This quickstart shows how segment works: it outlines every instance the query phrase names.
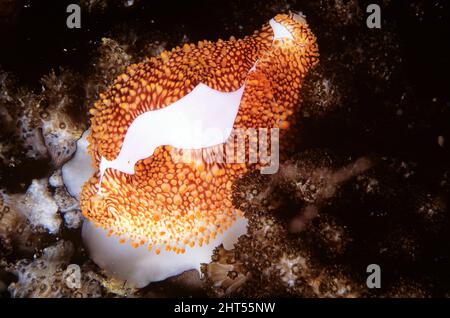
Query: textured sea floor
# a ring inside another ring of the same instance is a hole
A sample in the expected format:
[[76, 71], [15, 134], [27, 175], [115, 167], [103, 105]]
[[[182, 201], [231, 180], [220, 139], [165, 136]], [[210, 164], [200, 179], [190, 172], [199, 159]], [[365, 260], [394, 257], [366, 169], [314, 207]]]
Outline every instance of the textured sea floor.
[[[70, 30], [65, 26], [67, 1], [0, 1], [0, 295], [6, 297], [126, 297], [211, 296], [375, 297], [445, 297], [450, 295], [450, 220], [447, 206], [450, 198], [450, 157], [448, 146], [450, 128], [449, 31], [449, 3], [445, 1], [379, 1], [382, 14], [382, 29], [369, 29], [366, 24], [368, 1], [343, 0], [303, 1], [164, 1], [157, 5], [138, 0], [124, 1], [81, 0], [82, 28]], [[211, 263], [203, 266], [203, 278], [194, 270], [138, 290], [128, 287], [126, 283], [108, 277], [89, 259], [81, 239], [82, 219], [78, 204], [67, 192], [61, 179], [61, 166], [73, 155], [76, 140], [89, 125], [88, 109], [110, 82], [130, 64], [184, 43], [244, 36], [251, 33], [279, 12], [303, 11], [318, 40], [321, 57], [319, 66], [308, 75], [301, 91], [302, 97], [295, 126], [291, 133], [293, 142], [276, 175], [248, 175], [234, 185], [234, 204], [244, 212], [250, 222], [248, 234], [240, 239], [234, 250], [217, 249]], [[366, 285], [368, 264], [378, 264], [382, 271], [382, 289], [369, 289]]]

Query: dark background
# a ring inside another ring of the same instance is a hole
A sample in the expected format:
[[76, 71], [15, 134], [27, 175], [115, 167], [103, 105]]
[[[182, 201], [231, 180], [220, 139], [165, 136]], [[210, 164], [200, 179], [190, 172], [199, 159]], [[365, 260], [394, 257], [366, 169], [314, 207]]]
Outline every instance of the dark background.
[[[185, 32], [195, 41], [201, 39], [213, 40], [219, 37], [228, 37], [233, 34], [237, 36], [244, 34], [256, 24], [264, 23], [264, 12], [254, 12], [254, 6], [258, 1], [197, 0], [189, 1], [143, 1], [135, 0], [133, 6], [127, 8], [124, 1], [112, 1], [106, 12], [92, 14], [82, 10], [82, 29], [68, 29], [65, 24], [67, 16], [66, 9], [67, 5], [78, 1], [54, 0], [45, 0], [37, 1], [23, 0], [16, 1], [14, 6], [1, 16], [2, 26], [0, 30], [0, 63], [5, 70], [15, 72], [25, 83], [34, 84], [41, 76], [62, 65], [82, 69], [89, 61], [90, 54], [101, 36], [111, 36], [116, 26], [126, 22], [129, 27], [137, 29], [144, 29], [148, 32], [163, 30], [170, 33]], [[445, 1], [438, 2], [445, 6], [441, 9], [435, 5], [436, 1], [422, 1], [426, 14], [421, 22], [410, 13], [409, 5], [416, 1], [391, 1], [388, 10], [384, 10], [383, 1], [364, 1], [380, 4], [382, 9], [382, 19], [395, 21], [398, 27], [398, 42], [406, 62], [406, 72], [421, 96], [448, 97], [450, 83], [448, 59], [450, 55], [449, 42], [450, 37], [449, 8]], [[308, 8], [310, 1], [287, 1], [307, 13], [309, 23], [318, 29], [321, 18]], [[2, 0], [0, 10], [10, 1]], [[243, 25], [245, 30], [232, 27], [239, 24]], [[321, 42], [319, 37], [321, 48], [326, 44]], [[262, 1], [259, 3], [270, 3], [270, 1]], [[153, 19], [156, 23], [149, 23]]]

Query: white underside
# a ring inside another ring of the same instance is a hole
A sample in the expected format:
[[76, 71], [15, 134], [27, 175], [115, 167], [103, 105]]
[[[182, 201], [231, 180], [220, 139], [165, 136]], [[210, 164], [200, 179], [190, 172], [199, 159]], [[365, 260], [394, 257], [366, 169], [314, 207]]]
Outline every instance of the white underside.
[[72, 159], [62, 166], [62, 177], [67, 190], [70, 194], [72, 196], [79, 200], [82, 189], [84, 183], [88, 180], [94, 175], [95, 171], [92, 158], [88, 153], [88, 144], [87, 137], [91, 130], [86, 130], [81, 137], [77, 142], [76, 146], [77, 148], [75, 154]]
[[211, 241], [208, 245], [188, 247], [183, 255], [165, 251], [162, 247], [161, 252], [158, 256], [153, 250], [149, 252], [146, 245], [141, 246], [134, 249], [128, 241], [120, 245], [117, 235], [108, 237], [105, 230], [94, 226], [92, 222], [85, 220], [83, 227], [82, 237], [92, 258], [96, 264], [106, 271], [107, 274], [125, 281], [130, 285], [139, 288], [141, 288], [152, 282], [160, 281], [188, 270], [195, 269], [200, 270], [201, 263], [207, 263], [211, 262], [211, 257], [215, 247], [223, 244], [225, 248], [231, 249], [239, 237], [247, 232], [247, 227], [248, 221], [244, 218], [239, 218], [232, 226], [221, 235], [217, 235], [216, 239]]

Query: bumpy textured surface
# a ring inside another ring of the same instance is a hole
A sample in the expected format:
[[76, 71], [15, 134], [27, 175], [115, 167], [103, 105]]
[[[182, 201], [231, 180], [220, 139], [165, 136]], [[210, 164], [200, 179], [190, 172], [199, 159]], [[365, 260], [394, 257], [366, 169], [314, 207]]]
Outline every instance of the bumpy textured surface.
[[364, 157], [351, 162], [331, 153], [308, 150], [297, 155], [295, 160], [290, 160], [281, 164], [279, 172], [268, 177], [255, 172], [247, 175], [236, 182], [233, 194], [234, 204], [242, 210], [249, 221], [248, 233], [240, 237], [233, 250], [226, 250], [222, 247], [217, 247], [212, 258], [212, 262], [202, 267], [208, 293], [214, 297], [267, 297], [272, 296], [293, 297], [365, 297], [367, 289], [361, 284], [364, 280], [349, 274], [348, 267], [334, 262], [348, 252], [351, 239], [348, 229], [334, 216], [326, 213], [327, 207], [342, 187], [356, 177], [367, 172], [371, 166], [371, 161]]
[[100, 283], [96, 278], [95, 274], [85, 268], [81, 269], [79, 265], [75, 264], [69, 264], [71, 256], [74, 252], [74, 248], [71, 242], [61, 241], [56, 244], [44, 249], [42, 256], [32, 261], [28, 260], [23, 260], [14, 265], [11, 271], [18, 276], [18, 281], [11, 284], [8, 288], [12, 297], [21, 298], [21, 297], [42, 298], [69, 297], [74, 298], [97, 297], [102, 297], [102, 292]]
[[[284, 14], [275, 16], [276, 21], [282, 24], [293, 34], [294, 40], [284, 39], [273, 41], [273, 33], [268, 23], [252, 35], [239, 40], [233, 39], [214, 43], [207, 41], [175, 48], [169, 52], [162, 52], [160, 56], [129, 66], [124, 74], [120, 75], [91, 110], [92, 118], [90, 141], [90, 150], [98, 166], [101, 156], [112, 161], [118, 154], [128, 127], [136, 117], [145, 112], [165, 107], [184, 96], [201, 82], [219, 91], [230, 92], [239, 88], [248, 80], [235, 123], [234, 128], [279, 128], [285, 131], [299, 101], [299, 89], [308, 70], [318, 63], [318, 50], [315, 37], [301, 16]], [[215, 149], [206, 149], [188, 153], [194, 160], [187, 163], [175, 163], [171, 155], [171, 147], [158, 147], [152, 156], [137, 163], [134, 176], [108, 169], [102, 181], [102, 196], [97, 195], [99, 175], [95, 175], [85, 184], [81, 198], [81, 208], [84, 215], [96, 224], [118, 235], [127, 235], [133, 239], [135, 246], [147, 244], [158, 253], [161, 246], [176, 252], [185, 252], [185, 247], [204, 244], [229, 227], [241, 212], [232, 206], [231, 191], [233, 182], [250, 168], [247, 164], [209, 163], [204, 160], [206, 153]], [[249, 72], [258, 59], [256, 70]]]

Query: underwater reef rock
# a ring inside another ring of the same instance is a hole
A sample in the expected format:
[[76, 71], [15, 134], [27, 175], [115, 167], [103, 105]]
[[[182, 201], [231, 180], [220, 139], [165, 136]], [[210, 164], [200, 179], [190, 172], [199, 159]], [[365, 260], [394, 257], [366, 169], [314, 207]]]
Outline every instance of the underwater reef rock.
[[49, 230], [54, 233], [58, 232], [61, 221], [57, 211], [57, 207], [46, 187], [46, 179], [42, 180], [35, 180], [28, 190], [27, 194], [9, 194], [4, 191], [0, 192], [0, 242], [4, 252], [8, 254], [14, 253], [18, 256], [23, 254], [27, 255], [31, 255], [38, 250], [44, 247], [48, 242]]
[[[282, 164], [279, 173], [268, 177], [252, 174], [238, 181], [234, 188], [235, 204], [242, 208], [249, 221], [248, 233], [239, 239], [233, 250], [227, 251], [222, 247], [215, 250], [212, 263], [202, 267], [206, 280], [206, 285], [210, 287], [211, 295], [222, 296], [266, 297], [270, 295], [308, 297], [357, 297], [363, 295], [362, 283], [354, 279], [344, 264], [334, 266], [332, 262], [324, 262], [316, 255], [314, 250], [323, 250], [327, 257], [332, 259], [343, 255], [351, 238], [345, 227], [332, 216], [322, 212], [321, 207], [326, 206], [328, 201], [334, 199], [338, 186], [370, 168], [370, 161], [364, 157], [339, 169], [332, 168], [331, 163], [335, 161], [328, 153], [321, 151], [306, 151], [295, 161]], [[297, 202], [298, 211], [290, 209], [285, 204], [290, 201]]]
[[61, 224], [61, 219], [58, 213], [58, 206], [52, 196], [48, 188], [48, 179], [42, 179], [40, 180], [33, 180], [33, 181], [25, 194], [15, 194], [4, 198], [5, 203], [8, 205], [12, 205], [15, 210], [20, 212], [28, 221], [33, 227], [42, 227], [52, 234], [59, 232]]
[[74, 251], [73, 245], [69, 242], [60, 241], [56, 245], [45, 248], [41, 256], [32, 261], [27, 260], [19, 261], [11, 270], [14, 274], [18, 276], [18, 281], [10, 284], [8, 289], [12, 297], [46, 298], [63, 297], [83, 298], [88, 297], [101, 297], [103, 293], [99, 282], [91, 277], [92, 273], [82, 271], [79, 265], [69, 263]]
[[62, 215], [64, 219], [65, 226], [70, 229], [76, 229], [80, 227], [82, 223], [82, 217], [80, 209], [78, 200], [71, 196], [67, 190], [64, 184], [62, 179], [61, 170], [56, 170], [49, 179], [49, 183], [53, 189], [53, 197], [58, 207], [59, 211]]
[[76, 104], [77, 89], [75, 75], [68, 71], [62, 70], [60, 76], [56, 76], [53, 71], [42, 79], [42, 89], [41, 93], [35, 93], [24, 88], [14, 89], [8, 74], [2, 74], [3, 80], [3, 97], [0, 101], [2, 105], [2, 121], [6, 124], [4, 128], [6, 133], [10, 132], [14, 136], [20, 140], [26, 156], [32, 159], [44, 159], [49, 157], [54, 167], [58, 167], [71, 157], [75, 149], [75, 143], [83, 131], [83, 124], [75, 123], [72, 114], [77, 113]]
[[93, 67], [85, 84], [86, 105], [92, 105], [98, 98], [100, 93], [104, 92], [115, 78], [124, 72], [126, 68], [133, 60], [132, 56], [126, 52], [123, 46], [119, 44], [116, 40], [108, 38], [102, 38], [101, 43], [97, 50], [97, 54], [92, 62]]
[[[225, 251], [221, 248], [216, 248], [212, 263], [202, 268], [206, 278], [205, 282], [209, 288], [209, 295], [217, 297], [235, 297], [239, 296], [248, 297], [288, 296], [303, 297], [355, 297], [362, 296], [362, 285], [355, 281], [344, 268], [323, 264], [313, 257], [307, 246], [306, 242], [299, 239], [293, 239], [286, 228], [275, 217], [268, 215], [264, 216], [261, 212], [253, 223], [251, 218], [248, 234], [240, 238], [233, 251]], [[223, 255], [233, 255], [227, 257]]]
[[[417, 189], [414, 178], [414, 166], [394, 159], [362, 157], [356, 160], [322, 150], [307, 150], [280, 165], [280, 173], [269, 176], [250, 174], [237, 182], [234, 187], [234, 203], [243, 210], [249, 221], [248, 233], [240, 238], [232, 251], [217, 247], [212, 262], [201, 267], [205, 277], [205, 285], [211, 296], [222, 297], [244, 296], [249, 297], [286, 296], [309, 297], [429, 297], [430, 281], [401, 271], [405, 267], [415, 267], [433, 245], [429, 238], [438, 238], [443, 232], [442, 215], [445, 203], [442, 197], [433, 198], [429, 195], [417, 195], [414, 200], [408, 199]], [[366, 289], [364, 269], [373, 259], [377, 259], [392, 272], [383, 281], [386, 287], [380, 290]], [[409, 218], [416, 228], [399, 223], [400, 218]]]
[[14, 206], [9, 206], [5, 201], [6, 195], [3, 191], [0, 198], [0, 240], [2, 249], [2, 253], [8, 254], [13, 252], [18, 253], [22, 250], [26, 250], [32, 252], [36, 249], [34, 247], [38, 241], [37, 236], [33, 231], [31, 224], [27, 221], [26, 216], [19, 211], [15, 210]]

